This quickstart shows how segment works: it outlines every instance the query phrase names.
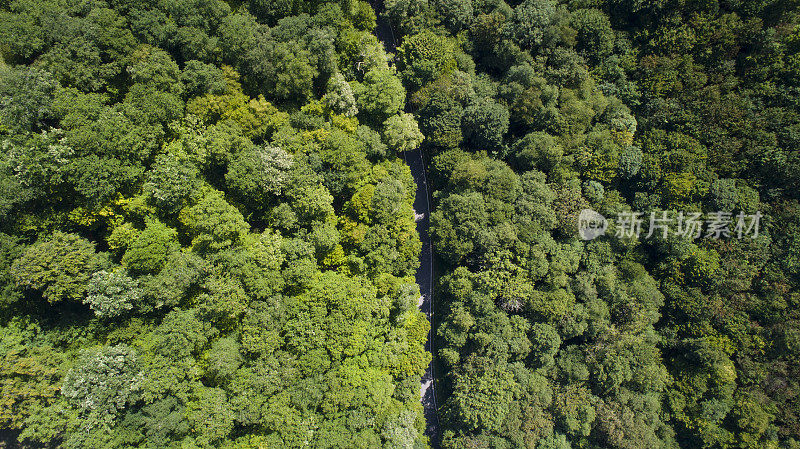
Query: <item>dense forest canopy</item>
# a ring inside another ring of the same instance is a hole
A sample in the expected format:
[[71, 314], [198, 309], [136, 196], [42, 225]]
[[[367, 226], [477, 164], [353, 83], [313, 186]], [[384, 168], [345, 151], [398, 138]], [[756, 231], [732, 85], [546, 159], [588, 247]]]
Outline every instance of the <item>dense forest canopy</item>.
[[219, 1], [42, 1], [1, 2], [0, 41], [4, 62], [0, 72], [0, 249], [2, 293], [0, 312], [0, 427], [27, 444], [75, 448], [130, 447], [275, 447], [426, 447], [418, 380], [431, 357], [423, 348], [430, 324], [417, 307], [419, 291], [414, 282], [420, 248], [412, 207], [416, 185], [398, 152], [423, 140], [414, 116], [403, 112], [407, 93], [373, 32], [376, 14], [365, 2], [255, 2], [247, 7]]
[[[361, 0], [84, 0], [0, 0], [0, 437], [30, 447], [99, 448], [427, 448], [546, 449], [800, 449], [800, 3], [796, 0], [387, 0], [371, 5]], [[442, 432], [428, 440], [420, 397], [420, 377], [432, 358], [423, 348], [431, 325], [418, 308], [419, 288], [414, 282], [421, 246], [414, 219], [415, 182], [400, 153], [420, 147], [424, 151], [433, 203], [430, 228], [437, 258], [435, 360]], [[642, 236], [625, 235], [618, 220], [599, 238], [581, 239], [578, 219], [588, 210], [611, 219], [642, 213]], [[651, 218], [678, 216], [729, 222], [729, 235], [662, 232]], [[391, 52], [374, 36], [378, 19], [391, 26], [397, 41]], [[737, 232], [737, 217], [761, 218], [758, 232]]]
[[[800, 448], [800, 325], [798, 285], [800, 278], [800, 207], [797, 186], [800, 181], [800, 64], [800, 4], [794, 1], [526, 1], [412, 0], [386, 2], [388, 16], [404, 35], [395, 60], [423, 134], [436, 187], [432, 234], [440, 262], [438, 336], [438, 360], [446, 373], [442, 381], [444, 448]], [[629, 239], [611, 227], [604, 237], [583, 241], [577, 231], [579, 213], [587, 208], [608, 217], [643, 213], [642, 237]], [[731, 227], [664, 237], [661, 229], [649, 229], [648, 216], [664, 214], [726, 218]], [[760, 217], [760, 232], [743, 235], [735, 217]], [[712, 238], [726, 231], [730, 238]]]

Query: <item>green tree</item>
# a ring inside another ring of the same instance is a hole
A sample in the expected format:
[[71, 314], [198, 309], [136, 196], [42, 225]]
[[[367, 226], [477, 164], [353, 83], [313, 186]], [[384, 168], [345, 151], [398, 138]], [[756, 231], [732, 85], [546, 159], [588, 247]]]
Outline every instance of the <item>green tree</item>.
[[218, 250], [240, 243], [242, 238], [249, 232], [250, 227], [238, 209], [228, 203], [221, 192], [214, 190], [208, 190], [196, 205], [184, 209], [180, 215], [180, 220], [191, 232], [194, 237], [192, 245], [197, 251]]
[[132, 278], [123, 270], [110, 271], [102, 270], [92, 275], [87, 288], [87, 295], [83, 302], [89, 305], [99, 318], [114, 318], [130, 311], [139, 305], [143, 294], [138, 282]]
[[373, 68], [365, 74], [363, 82], [353, 84], [353, 89], [357, 105], [361, 115], [369, 119], [380, 122], [397, 113], [404, 107], [406, 92], [401, 82], [390, 70], [381, 68]]
[[12, 129], [22, 131], [31, 131], [42, 129], [44, 125], [52, 120], [54, 113], [52, 105], [56, 92], [61, 86], [50, 73], [33, 67], [14, 69], [3, 66], [0, 70], [0, 122]]
[[[149, 195], [157, 206], [167, 211], [174, 213], [180, 210], [185, 203], [189, 200], [194, 192], [200, 185], [200, 174], [198, 168], [188, 155], [178, 151], [158, 155], [146, 176], [146, 181], [143, 187], [145, 194]], [[165, 146], [169, 151], [178, 145], [170, 145]]]
[[323, 97], [323, 102], [335, 112], [350, 117], [358, 114], [358, 109], [352, 88], [341, 73], [337, 72], [330, 77], [327, 86], [327, 92]]
[[64, 377], [61, 393], [81, 412], [83, 431], [89, 431], [98, 428], [109, 430], [117, 418], [128, 405], [136, 402], [141, 382], [141, 376], [135, 351], [125, 345], [107, 346], [94, 350], [82, 350], [75, 366]]
[[403, 114], [392, 116], [384, 123], [384, 137], [390, 148], [398, 152], [403, 152], [412, 150], [418, 147], [422, 142], [424, 138], [423, 134], [419, 130], [418, 125], [412, 114], [404, 113]]
[[509, 110], [504, 106], [488, 98], [478, 100], [466, 107], [462, 119], [462, 130], [465, 140], [473, 150], [498, 150], [503, 144], [503, 138], [509, 128]]
[[571, 18], [571, 24], [577, 32], [577, 48], [586, 52], [587, 56], [590, 61], [598, 61], [612, 53], [614, 46], [614, 34], [608, 16], [598, 9], [581, 9], [572, 13]]
[[293, 163], [293, 157], [278, 147], [267, 146], [262, 148], [252, 147], [241, 151], [230, 163], [225, 177], [227, 185], [234, 191], [246, 199], [256, 204], [264, 203], [271, 197], [280, 195], [289, 179], [289, 171]]
[[180, 250], [180, 246], [177, 240], [177, 231], [157, 220], [151, 220], [146, 223], [145, 229], [139, 232], [135, 240], [129, 244], [122, 258], [122, 264], [132, 273], [138, 274], [143, 273], [157, 273], [162, 269], [169, 256]]
[[95, 251], [95, 245], [80, 236], [56, 231], [48, 238], [41, 239], [26, 249], [24, 253], [14, 261], [9, 272], [18, 287], [36, 290], [50, 303], [57, 303], [63, 301], [80, 301], [84, 296], [91, 273], [102, 267], [103, 260]]
[[405, 81], [413, 86], [418, 87], [454, 70], [456, 66], [454, 55], [456, 48], [453, 42], [446, 37], [435, 34], [428, 29], [418, 34], [406, 37], [398, 50], [398, 67]]

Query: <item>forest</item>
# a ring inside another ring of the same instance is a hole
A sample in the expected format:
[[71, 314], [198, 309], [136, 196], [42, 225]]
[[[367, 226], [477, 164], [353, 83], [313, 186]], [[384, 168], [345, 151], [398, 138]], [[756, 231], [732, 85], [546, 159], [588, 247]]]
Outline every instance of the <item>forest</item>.
[[[82, 448], [688, 449], [800, 449], [800, 0], [166, 0], [0, 0], [0, 448]], [[402, 155], [419, 147], [425, 158], [433, 211], [429, 218], [436, 265], [434, 325], [419, 309], [420, 288], [415, 280], [422, 245], [413, 208], [417, 185]], [[430, 434], [420, 398], [420, 378], [431, 362], [435, 368], [439, 431]], [[580, 228], [587, 210], [611, 223], [598, 238], [584, 238]], [[666, 229], [663, 222], [686, 224], [685, 216], [707, 220], [697, 232]], [[626, 233], [624, 217], [640, 217], [642, 234]], [[395, 43], [378, 40], [380, 24], [390, 29]], [[425, 350], [430, 332], [435, 353]]]

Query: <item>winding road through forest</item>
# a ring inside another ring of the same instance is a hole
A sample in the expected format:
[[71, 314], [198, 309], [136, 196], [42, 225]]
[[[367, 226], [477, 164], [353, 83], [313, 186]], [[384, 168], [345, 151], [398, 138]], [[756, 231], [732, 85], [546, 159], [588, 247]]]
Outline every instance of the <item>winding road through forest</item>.
[[[420, 256], [420, 265], [416, 274], [416, 281], [420, 288], [421, 295], [420, 302], [420, 310], [426, 314], [431, 325], [426, 344], [426, 349], [431, 355], [432, 360], [421, 379], [421, 396], [426, 422], [425, 434], [429, 437], [431, 445], [434, 449], [438, 449], [440, 445], [440, 431], [437, 401], [436, 403], [434, 361], [435, 354], [434, 337], [433, 264], [432, 245], [429, 232], [430, 218], [430, 196], [426, 173], [426, 166], [421, 148], [402, 153], [403, 159], [409, 167], [417, 187], [414, 204], [414, 209], [417, 216], [416, 225], [422, 245]], [[381, 14], [384, 8], [383, 0], [370, 0], [377, 17], [376, 35], [388, 51], [394, 52], [397, 44], [391, 24]]]

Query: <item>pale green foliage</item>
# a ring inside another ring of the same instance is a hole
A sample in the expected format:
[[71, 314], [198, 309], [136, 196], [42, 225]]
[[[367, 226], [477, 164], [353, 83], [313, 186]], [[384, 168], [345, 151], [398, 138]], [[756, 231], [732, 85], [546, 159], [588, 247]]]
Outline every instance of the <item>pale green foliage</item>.
[[327, 92], [322, 99], [325, 104], [337, 113], [347, 116], [354, 116], [358, 113], [358, 109], [352, 88], [341, 73], [337, 72], [330, 77], [327, 87]]
[[112, 318], [123, 314], [136, 307], [144, 294], [139, 285], [138, 281], [130, 277], [125, 270], [108, 271], [102, 270], [93, 274], [87, 289], [87, 296], [84, 300], [99, 318]]
[[293, 157], [278, 147], [267, 146], [262, 148], [252, 147], [241, 151], [233, 160], [229, 166], [225, 178], [228, 186], [244, 197], [257, 203], [266, 201], [270, 196], [280, 195], [288, 180], [288, 173], [293, 163]]
[[83, 426], [87, 431], [98, 427], [109, 428], [126, 406], [136, 400], [141, 380], [135, 351], [124, 345], [102, 347], [96, 350], [82, 350], [75, 367], [68, 372], [63, 381], [62, 394], [81, 411]]
[[415, 421], [417, 414], [411, 410], [402, 410], [400, 415], [386, 423], [382, 432], [382, 436], [386, 439], [386, 443], [384, 447], [388, 449], [413, 448], [416, 441], [420, 439], [419, 431], [415, 425]]
[[[188, 156], [180, 152], [161, 154], [157, 156], [152, 168], [147, 175], [147, 181], [144, 186], [144, 191], [152, 197], [156, 204], [173, 212], [179, 210], [181, 206], [191, 195], [199, 185], [198, 174], [198, 169]], [[168, 144], [167, 148], [174, 148]]]
[[27, 131], [31, 131], [41, 127], [53, 114], [52, 102], [56, 91], [60, 86], [50, 73], [40, 69], [34, 68], [11, 69], [4, 66], [0, 68], [0, 123]]
[[207, 374], [218, 384], [222, 384], [228, 382], [235, 375], [236, 371], [241, 365], [243, 360], [239, 350], [239, 345], [235, 339], [227, 337], [216, 341], [205, 355], [206, 369]]
[[546, 29], [551, 25], [553, 18], [556, 13], [556, 3], [551, 0], [542, 1], [532, 0], [526, 0], [514, 9], [514, 24], [512, 29], [513, 34], [517, 41], [524, 46], [529, 47], [535, 47], [540, 45], [544, 42]]
[[217, 250], [239, 243], [241, 239], [249, 230], [249, 226], [240, 212], [226, 201], [221, 192], [214, 190], [209, 190], [197, 204], [182, 211], [180, 215], [181, 222], [190, 229], [195, 236], [192, 246], [201, 251], [206, 249]]
[[408, 113], [403, 113], [390, 117], [384, 124], [384, 136], [390, 148], [398, 152], [403, 152], [413, 150], [421, 144], [424, 138], [413, 115]]
[[298, 218], [305, 222], [321, 220], [334, 212], [332, 205], [333, 197], [323, 185], [302, 185], [304, 186], [293, 187], [287, 191], [287, 196], [292, 200], [291, 205]]

